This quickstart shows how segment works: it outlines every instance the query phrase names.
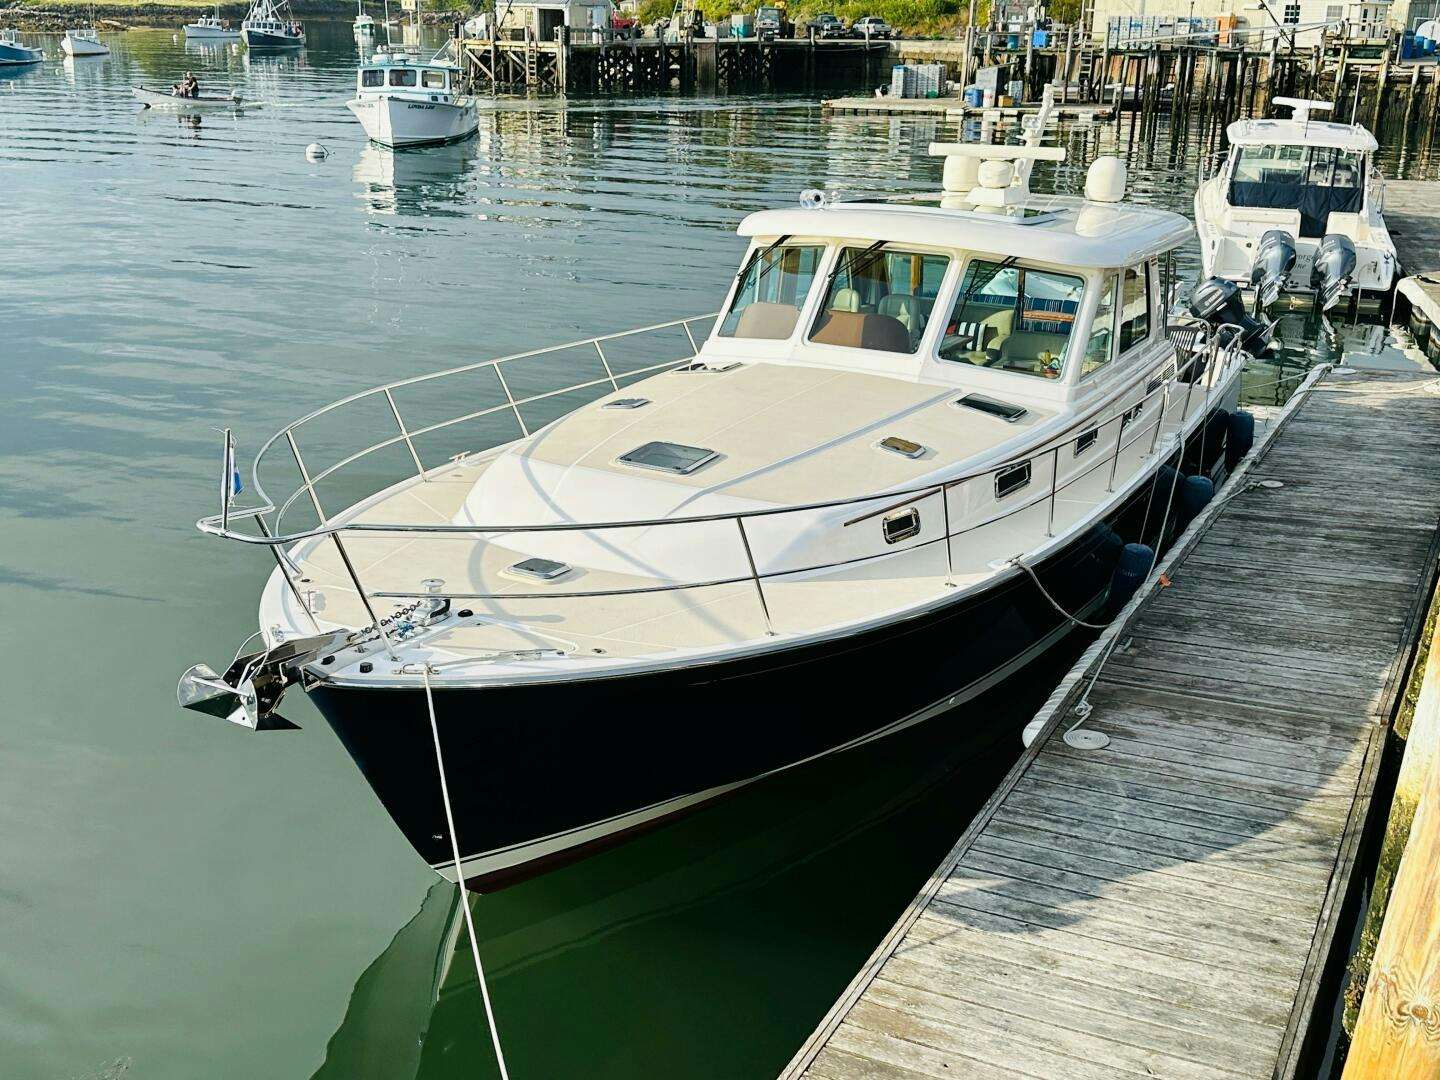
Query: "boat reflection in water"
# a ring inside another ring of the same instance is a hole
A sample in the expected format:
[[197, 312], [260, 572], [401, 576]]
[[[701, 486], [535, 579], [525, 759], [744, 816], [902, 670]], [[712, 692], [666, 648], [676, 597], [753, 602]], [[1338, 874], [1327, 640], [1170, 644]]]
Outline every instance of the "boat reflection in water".
[[398, 152], [366, 142], [352, 172], [358, 195], [372, 212], [404, 215], [443, 216], [466, 216], [463, 190], [478, 160], [481, 145], [476, 139]]
[[[1079, 636], [1037, 665], [1034, 679], [991, 692], [959, 714], [772, 779], [630, 843], [495, 894], [471, 897], [481, 952], [510, 1069], [518, 1075], [629, 1078], [649, 1072], [671, 1078], [774, 1075], [926, 879], [1020, 752], [1019, 731], [1085, 642]], [[491, 1075], [493, 1058], [456, 888], [440, 881], [427, 892], [420, 910], [360, 976], [315, 1080], [384, 1080]]]

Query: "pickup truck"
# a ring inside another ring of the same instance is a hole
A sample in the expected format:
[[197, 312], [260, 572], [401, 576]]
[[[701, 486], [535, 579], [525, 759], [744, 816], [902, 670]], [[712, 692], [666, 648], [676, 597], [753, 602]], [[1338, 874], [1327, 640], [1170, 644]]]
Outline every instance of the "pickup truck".
[[863, 17], [855, 21], [851, 27], [851, 35], [856, 38], [888, 39], [894, 36], [894, 31], [883, 19], [876, 17]]
[[790, 24], [781, 7], [765, 6], [758, 8], [755, 19], [755, 35], [762, 40], [771, 40], [777, 37], [789, 37]]
[[813, 29], [817, 38], [842, 38], [847, 36], [847, 31], [842, 21], [835, 14], [823, 13], [816, 16], [806, 24], [807, 29]]

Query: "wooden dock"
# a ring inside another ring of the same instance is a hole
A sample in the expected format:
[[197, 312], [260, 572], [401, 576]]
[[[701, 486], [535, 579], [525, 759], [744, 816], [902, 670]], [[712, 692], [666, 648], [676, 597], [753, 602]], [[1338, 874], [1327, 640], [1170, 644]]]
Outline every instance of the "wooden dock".
[[1436, 207], [1440, 205], [1440, 181], [1404, 181], [1388, 180], [1385, 185], [1384, 213], [1386, 224], [1394, 240], [1401, 265], [1407, 275], [1427, 274], [1440, 271], [1440, 215], [1436, 215]]
[[[1330, 1018], [1311, 1018], [1347, 950], [1331, 951], [1342, 910], [1354, 897], [1352, 870], [1386, 735], [1436, 574], [1440, 463], [1433, 450], [1440, 423], [1440, 376], [1418, 369], [1408, 372], [1317, 372], [1163, 563], [1170, 585], [1145, 589], [1064, 680], [1043, 711], [1044, 727], [956, 846], [782, 1074], [788, 1080], [967, 1078], [1290, 1078], [1313, 1057]], [[1080, 720], [1075, 706], [1093, 680], [1082, 729], [1109, 736], [1101, 750], [1074, 749], [1061, 737]]]
[[[873, 113], [893, 115], [925, 115], [967, 119], [1009, 119], [1037, 114], [1041, 108], [1038, 103], [1010, 106], [977, 107], [966, 105], [961, 97], [954, 95], [931, 98], [906, 98], [857, 95], [823, 100], [822, 105], [826, 110], [843, 113]], [[1111, 105], [1071, 103], [1055, 105], [1053, 113], [1057, 118], [1093, 121], [1113, 118], [1114, 109]]]

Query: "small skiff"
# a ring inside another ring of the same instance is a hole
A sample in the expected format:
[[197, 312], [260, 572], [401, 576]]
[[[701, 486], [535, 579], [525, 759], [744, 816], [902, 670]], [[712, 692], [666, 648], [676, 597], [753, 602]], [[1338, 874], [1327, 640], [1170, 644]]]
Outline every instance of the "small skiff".
[[222, 95], [204, 94], [197, 97], [181, 97], [173, 95], [168, 91], [160, 91], [135, 86], [132, 91], [135, 98], [145, 106], [151, 108], [187, 111], [210, 110], [235, 110], [259, 107], [257, 102], [244, 102], [239, 95]]

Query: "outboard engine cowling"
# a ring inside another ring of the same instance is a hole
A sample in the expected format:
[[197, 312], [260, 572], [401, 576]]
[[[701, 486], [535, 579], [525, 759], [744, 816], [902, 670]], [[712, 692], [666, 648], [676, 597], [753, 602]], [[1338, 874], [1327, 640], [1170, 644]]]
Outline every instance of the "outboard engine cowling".
[[1242, 348], [1257, 356], [1273, 347], [1272, 324], [1254, 317], [1246, 312], [1240, 288], [1232, 282], [1218, 277], [1213, 277], [1198, 284], [1191, 292], [1188, 302], [1189, 313], [1205, 322], [1215, 331], [1227, 325], [1239, 328]]
[[1342, 234], [1331, 233], [1325, 235], [1317, 251], [1311, 271], [1311, 286], [1316, 292], [1317, 309], [1322, 312], [1327, 311], [1337, 302], [1342, 291], [1350, 282], [1357, 264], [1357, 255], [1353, 242]]
[[1285, 230], [1271, 229], [1262, 235], [1251, 271], [1251, 285], [1255, 292], [1255, 310], [1257, 314], [1267, 309], [1274, 302], [1295, 266], [1297, 259], [1297, 254], [1293, 238]]

